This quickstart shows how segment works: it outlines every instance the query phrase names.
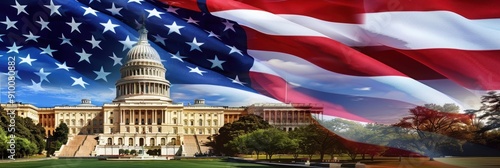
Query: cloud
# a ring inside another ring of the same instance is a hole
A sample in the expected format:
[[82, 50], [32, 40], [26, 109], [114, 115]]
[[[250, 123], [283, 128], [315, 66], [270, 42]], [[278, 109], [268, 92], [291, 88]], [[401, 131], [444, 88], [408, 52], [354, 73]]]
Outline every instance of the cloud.
[[371, 87], [362, 87], [360, 88], [354, 88], [354, 90], [363, 91], [370, 91], [371, 89]]

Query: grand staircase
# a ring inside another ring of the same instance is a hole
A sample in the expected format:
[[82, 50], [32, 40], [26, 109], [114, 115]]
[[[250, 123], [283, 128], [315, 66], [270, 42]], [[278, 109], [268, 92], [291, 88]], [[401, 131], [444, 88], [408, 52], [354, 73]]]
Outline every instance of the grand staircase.
[[91, 156], [92, 152], [95, 148], [97, 144], [97, 140], [94, 139], [98, 136], [91, 135], [87, 135], [84, 142], [79, 148], [75, 155], [75, 157], [87, 157]]
[[184, 148], [186, 156], [194, 156], [194, 154], [198, 152], [198, 149], [196, 139], [194, 135], [184, 135]]
[[61, 150], [62, 150], [58, 156], [61, 157], [74, 157], [74, 156], [78, 149], [83, 143], [86, 137], [86, 135], [76, 135], [66, 144], [68, 145], [63, 146]]
[[60, 154], [57, 156], [62, 157], [87, 157], [91, 156], [92, 151], [94, 151], [96, 144], [97, 146], [97, 141], [95, 140], [96, 136], [92, 135], [76, 135], [63, 147], [62, 148]]

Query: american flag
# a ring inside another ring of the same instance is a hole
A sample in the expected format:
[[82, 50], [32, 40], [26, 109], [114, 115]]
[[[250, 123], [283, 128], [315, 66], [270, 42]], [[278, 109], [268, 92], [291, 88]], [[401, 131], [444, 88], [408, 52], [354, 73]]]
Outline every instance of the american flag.
[[[206, 98], [211, 105], [247, 105], [257, 102], [315, 103], [322, 104], [326, 115], [366, 122], [393, 123], [406, 114], [409, 108], [427, 103], [456, 103], [464, 109], [477, 107], [480, 95], [486, 90], [500, 89], [500, 71], [494, 69], [500, 62], [495, 56], [500, 47], [499, 36], [498, 11], [488, 7], [500, 5], [498, 1], [483, 1], [479, 4], [469, 1], [442, 0], [438, 1], [343, 0], [241, 0], [237, 1], [217, 0], [112, 0], [5, 0], [0, 2], [0, 48], [1, 72], [7, 73], [7, 57], [14, 56], [17, 60], [17, 100], [41, 106], [49, 106], [74, 103], [83, 98], [89, 98], [98, 103], [110, 102], [115, 97], [114, 84], [119, 78], [119, 69], [124, 62], [126, 54], [138, 39], [137, 31], [144, 23], [149, 33], [150, 43], [159, 53], [167, 70], [166, 78], [172, 83], [172, 96], [175, 101], [190, 101], [194, 98]], [[4, 102], [6, 89], [2, 87], [2, 95]], [[7, 85], [2, 76], [2, 86]]]

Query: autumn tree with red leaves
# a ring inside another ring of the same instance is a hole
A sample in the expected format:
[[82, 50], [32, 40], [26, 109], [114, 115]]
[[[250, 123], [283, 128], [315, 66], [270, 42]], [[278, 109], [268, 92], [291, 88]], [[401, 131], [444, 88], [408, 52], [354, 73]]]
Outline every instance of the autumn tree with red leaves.
[[472, 119], [471, 115], [458, 113], [458, 107], [450, 109], [457, 109], [453, 111], [443, 112], [437, 110], [448, 109], [446, 108], [437, 108], [440, 107], [453, 107], [453, 105], [448, 104], [443, 106], [432, 105], [418, 106], [409, 110], [410, 115], [401, 119], [399, 122], [393, 125], [394, 126], [401, 128], [399, 132], [402, 138], [401, 141], [404, 141], [407, 147], [417, 149], [422, 152], [432, 160], [434, 157], [439, 156], [443, 149], [450, 150], [450, 147], [457, 148], [461, 148], [461, 144], [465, 142], [464, 140], [470, 139], [472, 135], [471, 127], [472, 123]]

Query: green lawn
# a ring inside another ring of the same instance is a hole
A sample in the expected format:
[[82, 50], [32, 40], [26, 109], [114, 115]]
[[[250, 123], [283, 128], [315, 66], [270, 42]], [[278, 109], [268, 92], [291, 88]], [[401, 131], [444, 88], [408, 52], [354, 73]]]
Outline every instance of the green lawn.
[[22, 162], [0, 163], [0, 167], [5, 168], [146, 168], [163, 168], [167, 167], [180, 168], [192, 168], [196, 167], [217, 168], [269, 168], [269, 166], [261, 165], [257, 164], [243, 163], [226, 162], [222, 160], [218, 159], [210, 160], [176, 160], [154, 161], [104, 161], [84, 159], [51, 159], [53, 160], [32, 161], [26, 162]]

